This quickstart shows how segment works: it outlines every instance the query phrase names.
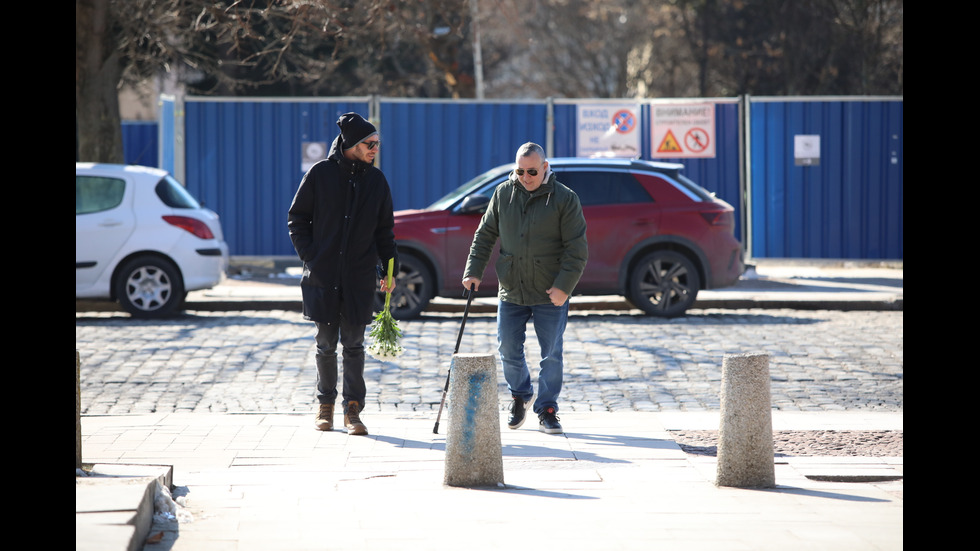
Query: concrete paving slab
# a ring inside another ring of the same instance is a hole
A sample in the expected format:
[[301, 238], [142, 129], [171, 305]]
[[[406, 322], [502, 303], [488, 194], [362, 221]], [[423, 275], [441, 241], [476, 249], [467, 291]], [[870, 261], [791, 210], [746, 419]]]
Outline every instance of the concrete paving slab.
[[[257, 461], [259, 439], [227, 445], [234, 450], [210, 450], [174, 458], [174, 479], [190, 521], [152, 527], [173, 550], [216, 549], [312, 550], [356, 548], [370, 550], [402, 549], [414, 544], [426, 549], [453, 549], [461, 546], [478, 551], [513, 547], [515, 539], [525, 545], [584, 549], [747, 549], [901, 549], [904, 505], [900, 479], [892, 485], [814, 480], [812, 473], [864, 474], [900, 471], [902, 463], [874, 458], [777, 458], [777, 488], [741, 489], [715, 486], [715, 458], [685, 454], [669, 437], [668, 426], [695, 427], [706, 417], [636, 412], [562, 414], [566, 435], [545, 435], [534, 429], [502, 430], [505, 484], [494, 488], [451, 488], [443, 485], [445, 435], [432, 435], [430, 422], [394, 415], [372, 414], [369, 437], [313, 431], [306, 415], [242, 415], [180, 414], [130, 416], [131, 427], [150, 433], [179, 426], [205, 431], [232, 423], [243, 427], [280, 426], [281, 453], [266, 461]], [[110, 417], [82, 418], [86, 443], [120, 427]], [[858, 427], [855, 416], [828, 414], [819, 422], [807, 415], [778, 421], [785, 426], [830, 426], [836, 418]], [[309, 455], [306, 436], [334, 444], [329, 456]], [[235, 458], [222, 466], [201, 456], [212, 453]], [[896, 424], [882, 416], [864, 416], [870, 422]], [[99, 453], [116, 455], [110, 444]], [[295, 450], [293, 461], [283, 461]]]

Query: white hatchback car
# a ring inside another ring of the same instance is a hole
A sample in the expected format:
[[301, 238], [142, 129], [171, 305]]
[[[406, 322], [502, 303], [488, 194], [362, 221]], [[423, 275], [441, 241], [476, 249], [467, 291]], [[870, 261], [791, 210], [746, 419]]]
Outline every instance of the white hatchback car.
[[88, 163], [76, 163], [76, 299], [102, 299], [118, 301], [123, 309], [136, 318], [159, 318], [171, 316], [182, 309], [187, 292], [214, 287], [224, 279], [229, 260], [229, 252], [217, 214], [201, 205], [184, 187], [165, 170], [140, 166]]

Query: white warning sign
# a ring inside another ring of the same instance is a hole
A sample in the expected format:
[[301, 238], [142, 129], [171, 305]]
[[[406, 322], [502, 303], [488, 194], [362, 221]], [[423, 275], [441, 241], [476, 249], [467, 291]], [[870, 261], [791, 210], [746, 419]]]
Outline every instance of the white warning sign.
[[577, 119], [577, 157], [638, 157], [640, 153], [639, 104], [583, 104], [578, 106]]
[[715, 158], [715, 105], [711, 103], [672, 103], [670, 104], [651, 104], [651, 149], [653, 158]]

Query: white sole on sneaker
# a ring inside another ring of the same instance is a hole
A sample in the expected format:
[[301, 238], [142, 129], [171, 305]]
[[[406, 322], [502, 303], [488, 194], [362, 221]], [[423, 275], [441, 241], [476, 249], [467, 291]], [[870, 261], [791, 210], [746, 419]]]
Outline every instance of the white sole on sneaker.
[[[558, 422], [558, 428], [546, 428], [543, 422], [539, 419], [539, 431], [548, 434], [563, 434], [563, 429]], [[557, 416], [556, 421], [557, 423]]]

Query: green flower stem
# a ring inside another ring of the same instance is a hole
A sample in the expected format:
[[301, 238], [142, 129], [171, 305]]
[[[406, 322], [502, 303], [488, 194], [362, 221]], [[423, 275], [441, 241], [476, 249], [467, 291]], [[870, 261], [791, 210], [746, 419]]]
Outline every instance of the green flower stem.
[[397, 325], [397, 321], [391, 316], [390, 307], [391, 287], [393, 279], [394, 258], [390, 258], [388, 265], [387, 282], [389, 289], [386, 293], [384, 309], [378, 313], [374, 321], [370, 335], [375, 340], [369, 348], [369, 352], [378, 357], [397, 357], [403, 350], [398, 341], [403, 335]]

